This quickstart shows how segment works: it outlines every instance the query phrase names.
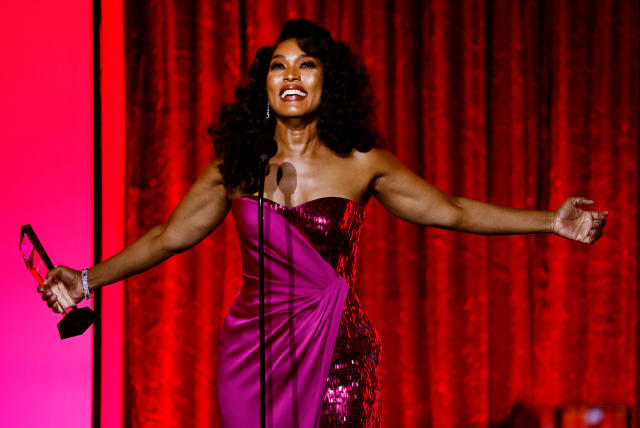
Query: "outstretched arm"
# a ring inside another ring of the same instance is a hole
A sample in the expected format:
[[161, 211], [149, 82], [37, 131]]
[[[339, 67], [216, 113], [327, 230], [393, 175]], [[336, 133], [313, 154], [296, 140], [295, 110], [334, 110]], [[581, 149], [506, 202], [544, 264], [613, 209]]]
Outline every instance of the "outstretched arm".
[[[225, 217], [229, 209], [229, 203], [226, 190], [216, 162], [212, 161], [207, 166], [204, 171], [178, 205], [166, 223], [154, 227], [133, 243], [115, 255], [88, 269], [88, 281], [90, 290], [118, 281], [151, 268], [172, 256], [193, 246], [210, 234]], [[39, 287], [38, 291], [43, 292], [43, 299], [57, 312], [61, 312], [57, 300], [66, 308], [82, 300], [83, 290], [80, 272], [64, 266], [58, 266], [48, 273], [44, 287]]]
[[373, 173], [372, 191], [375, 197], [393, 214], [412, 223], [480, 234], [516, 234], [552, 232], [564, 237], [586, 243], [593, 243], [599, 238], [608, 212], [591, 212], [582, 210], [577, 207], [592, 205], [592, 201], [576, 197], [567, 199], [557, 211], [532, 211], [499, 206], [471, 199], [447, 195], [412, 172], [392, 155], [384, 150], [372, 150], [369, 156]]

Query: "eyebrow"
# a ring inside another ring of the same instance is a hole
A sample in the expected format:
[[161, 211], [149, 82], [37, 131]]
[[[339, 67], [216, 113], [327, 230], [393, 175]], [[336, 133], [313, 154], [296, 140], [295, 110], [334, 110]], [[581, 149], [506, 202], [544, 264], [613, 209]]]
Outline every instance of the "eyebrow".
[[[311, 55], [305, 54], [301, 54], [295, 58], [296, 60], [302, 58], [308, 57], [313, 58]], [[276, 58], [285, 58], [285, 56], [280, 54], [272, 56], [272, 60]]]

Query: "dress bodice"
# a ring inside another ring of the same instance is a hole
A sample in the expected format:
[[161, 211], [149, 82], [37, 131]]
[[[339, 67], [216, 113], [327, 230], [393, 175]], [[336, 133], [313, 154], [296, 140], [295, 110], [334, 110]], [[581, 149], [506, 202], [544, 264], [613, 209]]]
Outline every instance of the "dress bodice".
[[[380, 423], [380, 342], [377, 332], [360, 303], [355, 287], [358, 239], [364, 218], [364, 207], [351, 200], [339, 197], [324, 197], [291, 207], [265, 199], [264, 214], [264, 251], [265, 319], [267, 374], [267, 404], [273, 417], [272, 427], [377, 427]], [[256, 426], [259, 412], [258, 358], [259, 268], [258, 205], [256, 196], [244, 196], [233, 201], [232, 211], [241, 246], [243, 271], [243, 286], [225, 318], [219, 346], [220, 375], [218, 381], [222, 426]]]
[[[296, 206], [285, 206], [264, 198], [265, 205], [276, 211], [300, 232], [316, 250], [348, 283], [353, 288], [355, 283], [356, 275], [357, 247], [360, 232], [364, 219], [364, 207], [354, 201], [340, 197], [325, 197], [314, 199]], [[248, 198], [257, 199], [254, 195]]]

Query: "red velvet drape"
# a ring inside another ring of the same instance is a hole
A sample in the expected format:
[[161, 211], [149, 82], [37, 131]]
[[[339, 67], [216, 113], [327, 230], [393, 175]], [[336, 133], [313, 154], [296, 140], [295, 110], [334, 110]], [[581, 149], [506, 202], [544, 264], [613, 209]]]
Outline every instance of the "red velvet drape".
[[[125, 3], [127, 128], [126, 231], [128, 243], [167, 217], [212, 154], [204, 134], [221, 103], [231, 101], [234, 88], [242, 80], [258, 46], [275, 42], [280, 25], [288, 18], [305, 17], [324, 25], [361, 54], [369, 68], [378, 101], [378, 125], [392, 151], [414, 171], [447, 192], [516, 207], [554, 209], [568, 195], [587, 195], [611, 211], [604, 239], [591, 248], [552, 236], [481, 237], [420, 228], [395, 219], [376, 202], [369, 203], [360, 255], [360, 289], [364, 304], [383, 338], [384, 422], [387, 427], [459, 427], [496, 425], [519, 403], [535, 406], [586, 404], [636, 405], [640, 399], [638, 249], [640, 17], [638, 1], [510, 1], [388, 0], [325, 2], [185, 0], [163, 0]], [[135, 427], [218, 427], [216, 396], [216, 346], [221, 322], [240, 285], [239, 251], [231, 217], [199, 246], [126, 283], [125, 332], [125, 423]]]

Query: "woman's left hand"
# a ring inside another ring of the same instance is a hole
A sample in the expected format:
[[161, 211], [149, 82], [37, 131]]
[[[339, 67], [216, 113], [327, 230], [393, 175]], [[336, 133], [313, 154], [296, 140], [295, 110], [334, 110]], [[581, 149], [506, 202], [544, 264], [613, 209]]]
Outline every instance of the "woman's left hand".
[[600, 238], [608, 215], [608, 211], [586, 211], [579, 208], [579, 206], [592, 206], [594, 202], [585, 198], [579, 197], [570, 197], [555, 211], [553, 225], [553, 232], [563, 237], [585, 243], [592, 244]]

